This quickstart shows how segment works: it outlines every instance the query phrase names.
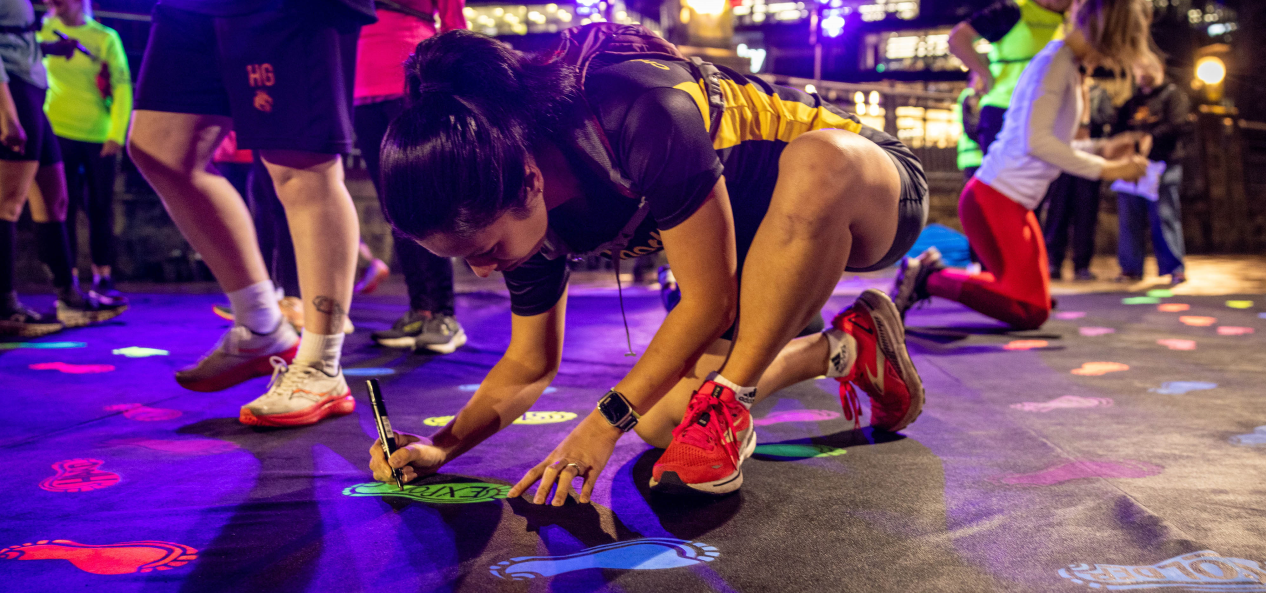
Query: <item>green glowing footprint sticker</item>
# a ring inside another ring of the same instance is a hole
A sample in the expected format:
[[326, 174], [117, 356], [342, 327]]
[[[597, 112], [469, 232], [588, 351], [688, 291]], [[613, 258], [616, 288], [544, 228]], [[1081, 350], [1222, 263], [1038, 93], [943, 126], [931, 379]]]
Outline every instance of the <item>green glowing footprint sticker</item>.
[[507, 497], [510, 486], [477, 482], [455, 482], [419, 485], [406, 484], [402, 491], [394, 484], [375, 482], [359, 484], [344, 489], [343, 494], [355, 497], [402, 497], [426, 503], [441, 504], [454, 504], [487, 502]]
[[846, 449], [833, 447], [825, 445], [797, 444], [768, 444], [755, 447], [755, 454], [760, 456], [782, 458], [813, 458], [838, 456], [846, 454]]

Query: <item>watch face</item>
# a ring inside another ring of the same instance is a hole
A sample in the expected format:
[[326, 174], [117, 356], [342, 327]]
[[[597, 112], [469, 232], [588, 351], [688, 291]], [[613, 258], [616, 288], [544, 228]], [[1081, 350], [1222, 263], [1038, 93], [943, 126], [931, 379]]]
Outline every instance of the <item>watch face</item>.
[[630, 415], [631, 409], [625, 400], [617, 395], [609, 394], [603, 400], [600, 409], [604, 417], [613, 424], [618, 422]]

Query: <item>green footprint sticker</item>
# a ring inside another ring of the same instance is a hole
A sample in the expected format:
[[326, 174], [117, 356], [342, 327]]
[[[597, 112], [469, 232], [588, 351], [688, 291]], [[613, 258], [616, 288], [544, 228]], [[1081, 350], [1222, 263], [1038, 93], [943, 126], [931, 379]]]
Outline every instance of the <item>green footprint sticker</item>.
[[825, 445], [785, 444], [769, 444], [767, 445], [758, 445], [755, 449], [755, 454], [769, 457], [788, 458], [814, 458], [840, 456], [846, 453], [846, 449], [833, 447]]
[[402, 491], [394, 484], [375, 482], [359, 484], [344, 489], [343, 495], [358, 497], [402, 497], [426, 503], [442, 504], [480, 503], [506, 498], [510, 489], [510, 485], [504, 485], [476, 482], [454, 482], [437, 484], [415, 485], [406, 484]]

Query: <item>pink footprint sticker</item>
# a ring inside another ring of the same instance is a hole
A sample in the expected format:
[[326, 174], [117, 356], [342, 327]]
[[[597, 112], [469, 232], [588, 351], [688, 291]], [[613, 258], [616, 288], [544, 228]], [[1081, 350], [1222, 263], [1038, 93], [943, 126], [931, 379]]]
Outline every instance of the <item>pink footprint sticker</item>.
[[167, 453], [186, 455], [209, 455], [220, 454], [240, 448], [236, 443], [212, 439], [198, 439], [166, 440], [139, 438], [109, 440], [104, 444], [108, 446], [134, 446]]
[[1095, 337], [1115, 333], [1114, 328], [1089, 326], [1079, 328], [1080, 335], [1088, 337]]
[[52, 492], [86, 492], [101, 489], [117, 484], [121, 478], [119, 474], [98, 469], [105, 462], [95, 459], [73, 459], [53, 463], [52, 468], [58, 472], [53, 476], [45, 479], [39, 484], [40, 488]]
[[996, 483], [1025, 486], [1047, 486], [1084, 478], [1142, 478], [1157, 475], [1163, 471], [1163, 467], [1139, 461], [1129, 460], [1083, 460], [1063, 463], [1037, 472], [1004, 474], [989, 479]]
[[29, 368], [35, 370], [54, 370], [70, 374], [88, 374], [110, 372], [115, 370], [114, 365], [82, 365], [59, 362], [31, 364]]
[[1216, 323], [1216, 318], [1204, 316], [1180, 316], [1179, 321], [1186, 325], [1198, 327], [1205, 327], [1210, 326]]
[[753, 425], [758, 426], [764, 426], [781, 423], [798, 422], [817, 422], [831, 420], [839, 417], [841, 413], [825, 410], [794, 410], [790, 411], [774, 412], [763, 418], [753, 420]]
[[1010, 342], [1003, 347], [1006, 350], [1027, 350], [1043, 348], [1047, 347], [1050, 344], [1044, 340], [1016, 340]]
[[1101, 407], [1111, 407], [1114, 403], [1111, 398], [1085, 397], [1070, 395], [1065, 395], [1046, 402], [1024, 402], [1010, 405], [1011, 408], [1027, 412], [1045, 413], [1058, 409], [1067, 409]]
[[1072, 374], [1083, 376], [1100, 376], [1109, 373], [1129, 370], [1129, 366], [1123, 363], [1109, 362], [1085, 362], [1080, 368], [1071, 370]]
[[1218, 335], [1229, 336], [1233, 336], [1246, 335], [1254, 333], [1254, 328], [1249, 327], [1227, 326], [1219, 326], [1217, 330]]
[[104, 407], [105, 411], [124, 411], [124, 417], [139, 421], [160, 421], [173, 419], [182, 415], [181, 411], [169, 409], [155, 408], [133, 403], [127, 404], [118, 404]]
[[1191, 308], [1189, 304], [1179, 303], [1164, 303], [1157, 306], [1158, 311], [1163, 312], [1180, 312], [1187, 311]]
[[1054, 315], [1055, 318], [1061, 320], [1069, 320], [1078, 319], [1082, 318], [1086, 316], [1086, 312], [1070, 311], [1065, 312], [1059, 312]]
[[1172, 350], [1188, 351], [1195, 350], [1197, 346], [1196, 342], [1192, 340], [1182, 339], [1162, 339], [1157, 341], [1158, 344], [1166, 347]]

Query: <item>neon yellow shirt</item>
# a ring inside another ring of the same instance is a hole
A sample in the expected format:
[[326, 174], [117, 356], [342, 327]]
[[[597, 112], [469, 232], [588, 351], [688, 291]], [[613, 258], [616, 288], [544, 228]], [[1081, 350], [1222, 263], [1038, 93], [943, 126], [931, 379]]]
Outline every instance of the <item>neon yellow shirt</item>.
[[[94, 55], [92, 59], [77, 50], [70, 60], [55, 56], [46, 56], [43, 61], [48, 72], [49, 88], [44, 108], [55, 134], [60, 137], [84, 142], [103, 143], [109, 139], [123, 145], [130, 119], [133, 101], [130, 73], [121, 41], [116, 31], [85, 16], [84, 26], [69, 27], [56, 17], [46, 18], [38, 37], [39, 41], [55, 41], [58, 37], [52, 32], [59, 31], [77, 40]], [[112, 98], [108, 100], [102, 97], [97, 81], [104, 62], [110, 74]]]

